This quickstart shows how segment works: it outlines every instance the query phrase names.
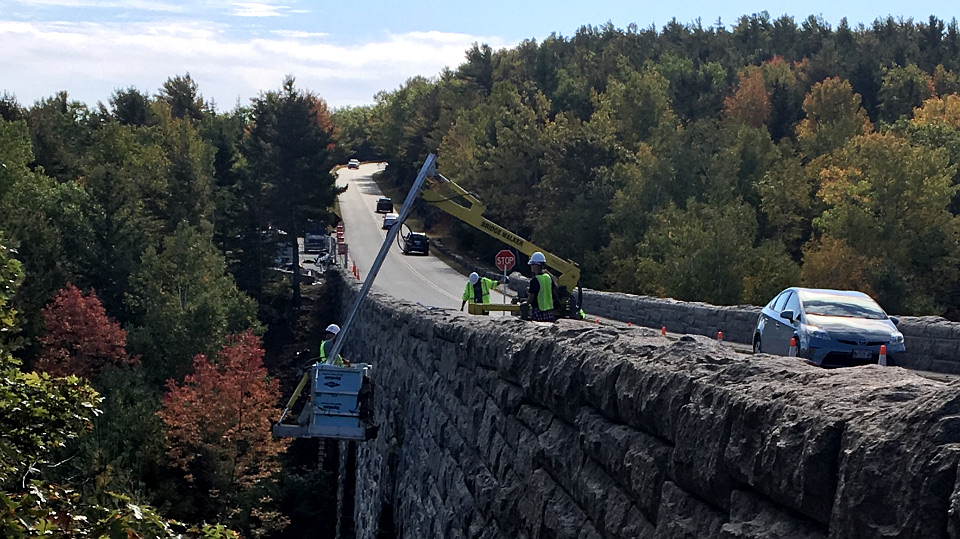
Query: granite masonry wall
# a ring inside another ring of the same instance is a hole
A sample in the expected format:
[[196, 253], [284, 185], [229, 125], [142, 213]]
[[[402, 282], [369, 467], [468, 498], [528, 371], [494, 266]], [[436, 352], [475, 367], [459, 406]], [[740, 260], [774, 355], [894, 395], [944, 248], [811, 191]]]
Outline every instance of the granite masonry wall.
[[[375, 364], [377, 440], [357, 444], [355, 519], [357, 538], [456, 538], [777, 538], [960, 537], [960, 487], [956, 484], [960, 450], [960, 387], [919, 377], [903, 369], [871, 366], [824, 371], [785, 357], [741, 355], [710, 338], [689, 335], [676, 340], [660, 337], [655, 330], [618, 328], [567, 320], [553, 325], [524, 322], [510, 317], [481, 317], [419, 306], [374, 294], [367, 299], [346, 344], [345, 357]], [[345, 311], [359, 288], [353, 279], [333, 279]]]

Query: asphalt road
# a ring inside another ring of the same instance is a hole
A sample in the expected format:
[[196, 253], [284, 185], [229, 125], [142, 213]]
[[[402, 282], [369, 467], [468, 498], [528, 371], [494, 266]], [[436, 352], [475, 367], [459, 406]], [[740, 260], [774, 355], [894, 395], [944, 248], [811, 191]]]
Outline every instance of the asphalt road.
[[[426, 256], [418, 254], [404, 255], [395, 241], [374, 282], [373, 291], [428, 306], [458, 310], [468, 277], [432, 255]], [[338, 185], [347, 186], [347, 190], [338, 198], [344, 222], [344, 234], [348, 247], [348, 256], [351, 265], [355, 262], [362, 279], [366, 279], [372, 264], [388, 232], [382, 229], [383, 214], [375, 213], [376, 202], [383, 195], [371, 177], [383, 165], [373, 164], [363, 164], [356, 170], [341, 168], [338, 172]], [[491, 294], [491, 303], [502, 303], [505, 297], [494, 290]], [[395, 212], [399, 213], [403, 200], [394, 200]], [[491, 316], [501, 316], [505, 313], [491, 313]], [[491, 253], [491, 261], [496, 253]]]

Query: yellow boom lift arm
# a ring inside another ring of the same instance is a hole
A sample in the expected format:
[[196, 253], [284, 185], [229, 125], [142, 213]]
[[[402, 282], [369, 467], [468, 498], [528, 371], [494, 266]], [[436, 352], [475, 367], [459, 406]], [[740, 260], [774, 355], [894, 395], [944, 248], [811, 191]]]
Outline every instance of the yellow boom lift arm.
[[[428, 203], [516, 249], [528, 257], [539, 250], [545, 257], [547, 266], [559, 275], [554, 276], [560, 291], [561, 306], [557, 310], [561, 316], [572, 316], [579, 312], [581, 301], [573, 301], [572, 292], [579, 287], [580, 269], [576, 263], [559, 257], [491, 221], [483, 216], [486, 206], [477, 196], [437, 172], [434, 166], [427, 173], [426, 181], [420, 193], [421, 198]], [[471, 304], [469, 313], [480, 314], [491, 311], [520, 311], [520, 305]], [[466, 204], [458, 203], [462, 199]]]

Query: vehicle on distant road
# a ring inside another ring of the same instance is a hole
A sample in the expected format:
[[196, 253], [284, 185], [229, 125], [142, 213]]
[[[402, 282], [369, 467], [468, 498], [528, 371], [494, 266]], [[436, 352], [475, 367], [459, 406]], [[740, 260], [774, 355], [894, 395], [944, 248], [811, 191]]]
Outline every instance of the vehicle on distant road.
[[376, 211], [378, 213], [388, 213], [393, 212], [393, 204], [391, 199], [387, 197], [382, 197], [377, 200]]
[[309, 253], [316, 253], [325, 250], [329, 250], [330, 246], [330, 237], [327, 233], [315, 232], [306, 232], [304, 238], [304, 252]]
[[427, 255], [429, 254], [429, 239], [426, 234], [419, 232], [411, 232], [404, 237], [403, 248], [403, 254], [420, 253]]
[[358, 169], [360, 165], [360, 163], [358, 159], [350, 159], [348, 163], [348, 169]]
[[871, 297], [862, 292], [792, 287], [781, 292], [763, 308], [759, 316], [753, 340], [754, 353], [789, 355], [791, 339], [795, 339], [797, 356], [821, 366], [849, 366], [877, 363], [881, 346], [886, 346], [887, 364], [892, 365], [897, 354], [905, 351], [904, 335], [897, 329], [898, 319], [887, 315]]
[[395, 213], [388, 213], [383, 217], [383, 221], [382, 228], [384, 229], [388, 229], [398, 222], [399, 215]]

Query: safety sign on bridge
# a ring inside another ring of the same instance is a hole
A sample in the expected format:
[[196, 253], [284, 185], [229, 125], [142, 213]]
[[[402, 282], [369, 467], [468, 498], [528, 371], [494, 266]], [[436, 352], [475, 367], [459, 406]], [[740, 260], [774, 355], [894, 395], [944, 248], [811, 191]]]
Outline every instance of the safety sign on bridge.
[[515, 264], [515, 255], [509, 250], [504, 249], [497, 253], [495, 260], [496, 267], [505, 272], [513, 268]]

